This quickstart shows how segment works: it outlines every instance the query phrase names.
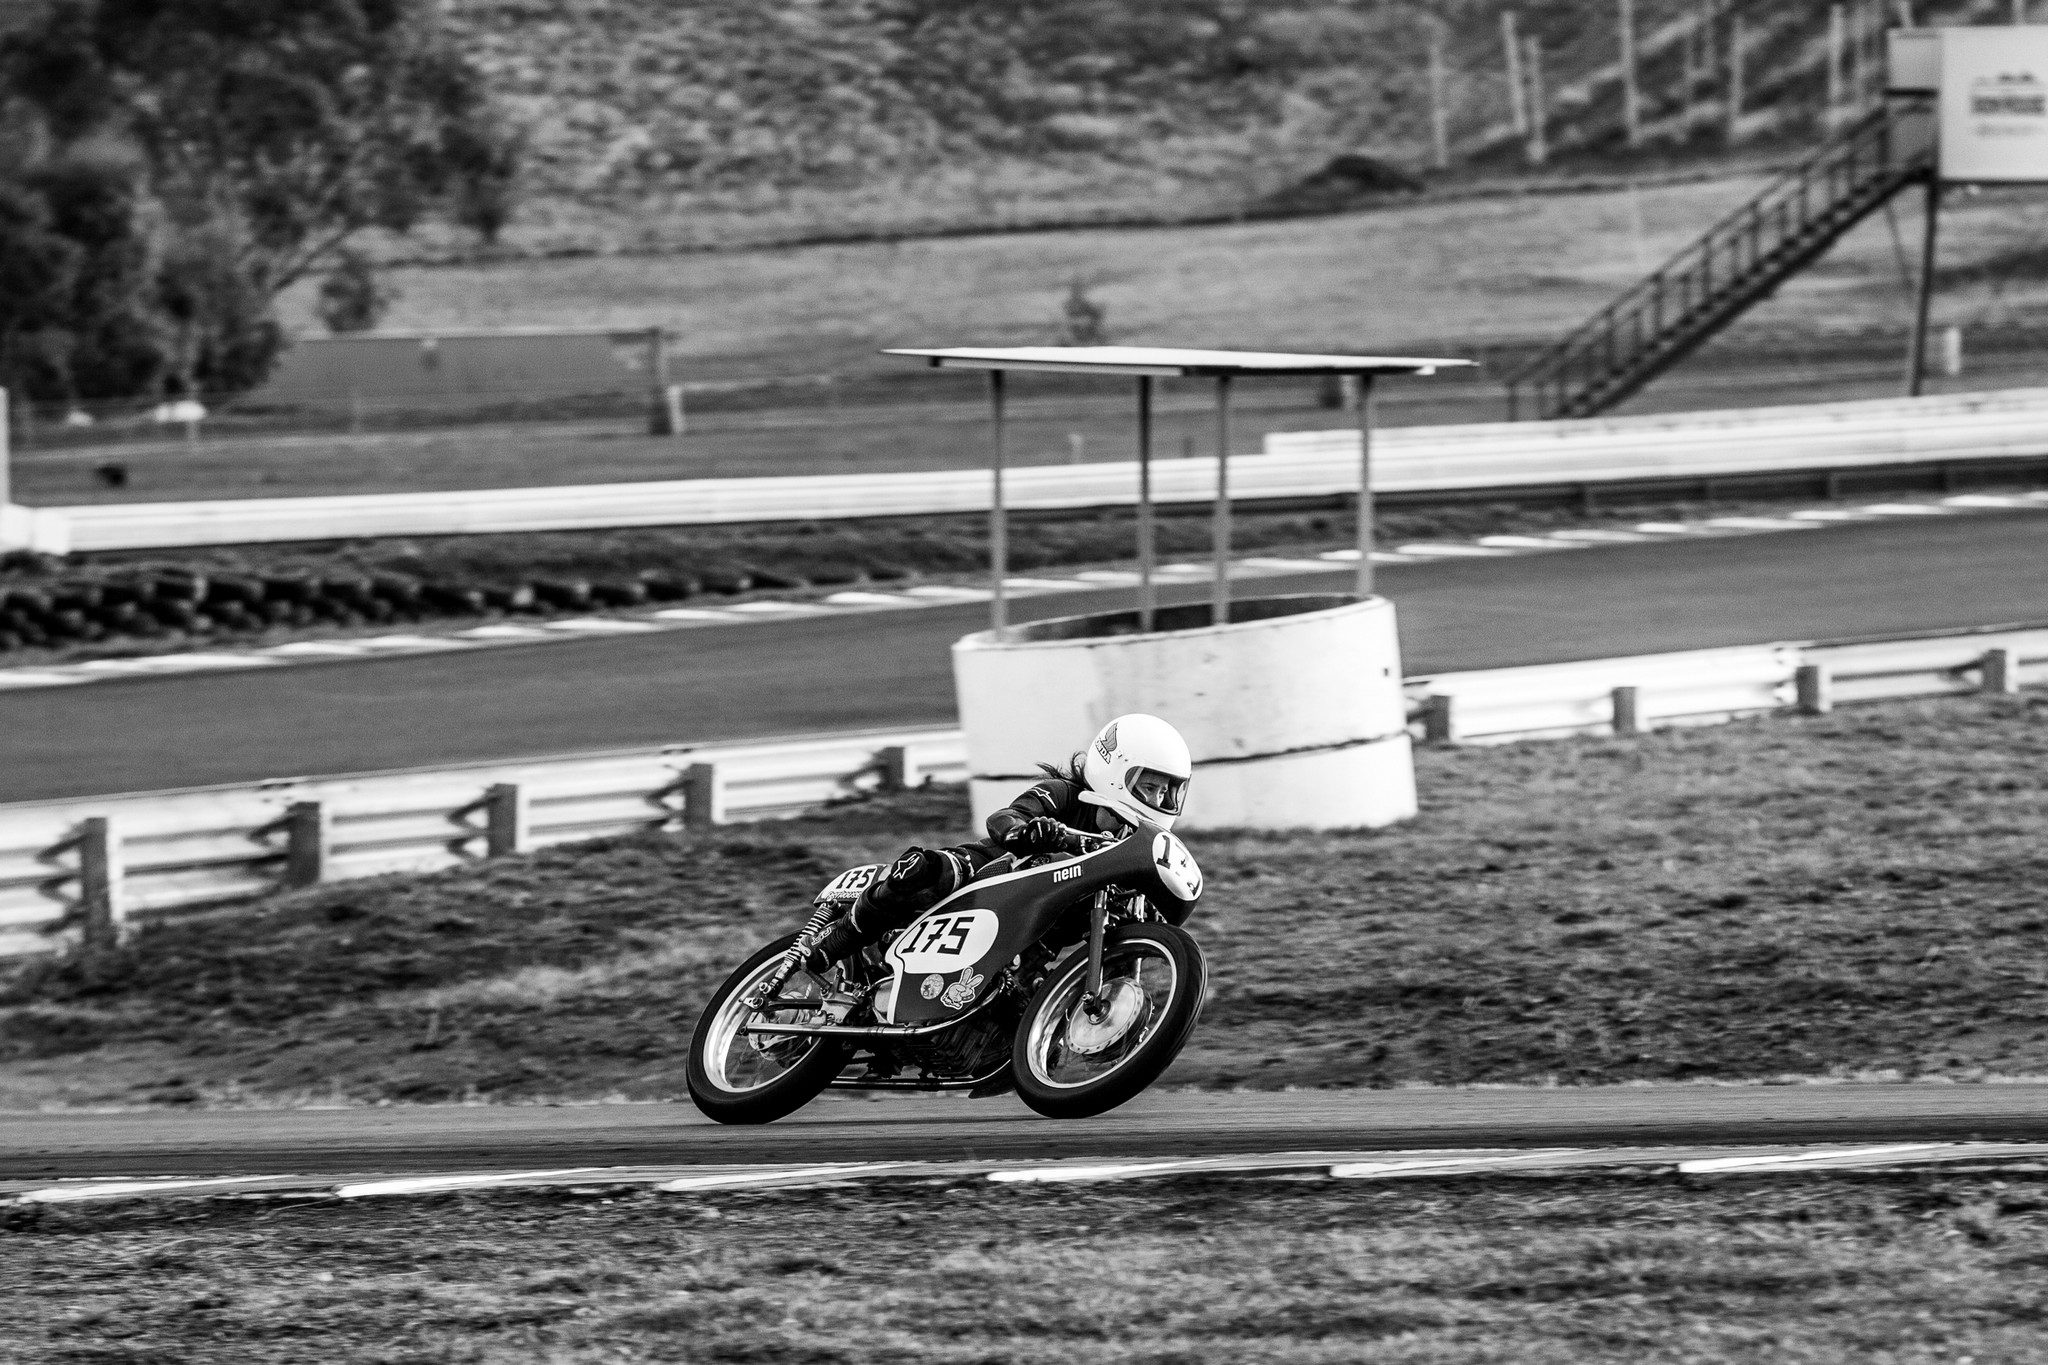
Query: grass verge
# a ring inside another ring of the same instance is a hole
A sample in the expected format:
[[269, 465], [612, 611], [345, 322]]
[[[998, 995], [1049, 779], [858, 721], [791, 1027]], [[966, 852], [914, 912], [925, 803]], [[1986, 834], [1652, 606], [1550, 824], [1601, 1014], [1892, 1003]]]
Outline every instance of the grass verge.
[[[1209, 833], [1190, 838], [1210, 885], [1192, 925], [1212, 963], [1215, 996], [1168, 1083], [1228, 1087], [1766, 1079], [1785, 1075], [1977, 1077], [2048, 1072], [2048, 917], [2039, 831], [2048, 790], [2048, 704], [2034, 696], [1899, 703], [1690, 731], [1419, 754], [1422, 818], [1385, 831], [1312, 834]], [[688, 1032], [709, 990], [746, 951], [798, 922], [809, 894], [842, 867], [964, 835], [961, 793], [929, 788], [786, 823], [586, 842], [431, 876], [370, 879], [272, 898], [246, 911], [147, 929], [116, 959], [17, 963], [0, 980], [0, 1104], [53, 1103], [258, 1103], [680, 1096]]]
[[1646, 1176], [1375, 1184], [1303, 1179], [1165, 1181], [1083, 1189], [901, 1184], [695, 1199], [649, 1194], [467, 1195], [419, 1201], [166, 1203], [21, 1209], [0, 1244], [0, 1331], [14, 1360], [430, 1361], [1185, 1362], [1213, 1360], [1446, 1362], [2013, 1361], [2036, 1358], [2048, 1302], [2048, 1188], [2039, 1172], [1685, 1182]]

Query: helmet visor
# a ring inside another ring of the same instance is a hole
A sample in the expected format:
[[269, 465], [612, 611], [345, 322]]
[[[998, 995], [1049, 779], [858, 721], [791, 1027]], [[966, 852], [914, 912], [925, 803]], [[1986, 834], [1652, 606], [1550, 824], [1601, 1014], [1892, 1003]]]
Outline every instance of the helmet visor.
[[1181, 814], [1189, 779], [1182, 777], [1175, 777], [1147, 767], [1135, 767], [1126, 772], [1125, 789], [1142, 804], [1168, 815]]

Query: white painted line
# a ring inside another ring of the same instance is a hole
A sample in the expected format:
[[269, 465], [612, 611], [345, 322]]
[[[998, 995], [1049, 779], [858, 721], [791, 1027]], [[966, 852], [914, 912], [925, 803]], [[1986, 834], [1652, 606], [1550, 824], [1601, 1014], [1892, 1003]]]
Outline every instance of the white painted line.
[[729, 622], [734, 619], [727, 611], [687, 608], [671, 608], [653, 613], [654, 619], [675, 622]]
[[[1323, 561], [1356, 563], [1360, 557], [1358, 549], [1342, 549], [1323, 553], [1316, 556]], [[1377, 563], [1381, 556], [1380, 552], [1375, 552], [1374, 558]]]
[[1664, 522], [1647, 522], [1634, 524], [1633, 530], [1647, 535], [1682, 535], [1696, 533], [1698, 527], [1686, 523]]
[[1589, 544], [1610, 544], [1637, 543], [1647, 538], [1640, 531], [1624, 531], [1593, 529], [1561, 530], [1549, 533], [1551, 539], [1568, 542], [1577, 542]]
[[264, 656], [218, 653], [188, 653], [160, 657], [162, 661], [159, 666], [166, 671], [193, 671], [222, 668], [268, 667], [284, 661]]
[[557, 632], [591, 634], [636, 633], [660, 629], [649, 622], [613, 618], [585, 617], [549, 621], [544, 624], [544, 629]]
[[993, 596], [992, 592], [987, 589], [939, 585], [927, 585], [907, 589], [907, 594], [914, 597], [938, 601], [987, 601]]
[[223, 1188], [279, 1179], [272, 1175], [220, 1178], [182, 1179], [145, 1179], [118, 1181], [100, 1181], [56, 1186], [25, 1192], [17, 1197], [23, 1202], [56, 1203], [122, 1197], [127, 1195]]
[[1176, 563], [1157, 567], [1156, 573], [1164, 575], [1211, 577], [1214, 572], [1213, 564]]
[[1141, 578], [1137, 572], [1110, 570], [1091, 570], [1076, 574], [1075, 578], [1086, 583], [1098, 585], [1119, 586], [1137, 584]]
[[1838, 523], [1859, 521], [1868, 519], [1862, 512], [1837, 509], [1809, 509], [1793, 512], [1787, 515], [1792, 519], [1822, 523]]
[[988, 1173], [987, 1180], [998, 1183], [1051, 1183], [1099, 1181], [1168, 1174], [1194, 1169], [1216, 1169], [1213, 1163], [1195, 1159], [1094, 1165], [1060, 1164], [999, 1170]]
[[1677, 1170], [1683, 1174], [1811, 1168], [1823, 1164], [1879, 1164], [1916, 1155], [1946, 1150], [1955, 1144], [1923, 1143], [1860, 1148], [1790, 1151], [1758, 1155], [1702, 1159], [1678, 1163]]
[[1703, 524], [1709, 527], [1731, 529], [1765, 531], [1774, 531], [1798, 529], [1817, 529], [1817, 524], [1809, 520], [1796, 520], [1788, 518], [1730, 516], [1707, 519]]
[[1501, 557], [1507, 555], [1509, 551], [1472, 545], [1435, 543], [1415, 543], [1398, 546], [1398, 552], [1404, 556], [1417, 557]]
[[1534, 536], [1514, 535], [1491, 535], [1478, 538], [1476, 543], [1481, 546], [1493, 548], [1557, 551], [1584, 547], [1575, 543]]
[[665, 1193], [685, 1193], [700, 1190], [735, 1188], [765, 1185], [780, 1185], [845, 1179], [854, 1176], [873, 1176], [905, 1169], [918, 1163], [841, 1163], [808, 1167], [787, 1167], [687, 1176], [652, 1186], [655, 1191]]
[[1069, 591], [1095, 586], [1088, 583], [1069, 579], [1061, 580], [1052, 580], [1022, 577], [1004, 579], [1005, 589], [1020, 590]]
[[265, 655], [278, 658], [327, 657], [359, 657], [364, 651], [357, 641], [302, 641], [275, 646], [262, 651]]
[[1585, 1149], [1545, 1149], [1535, 1151], [1464, 1156], [1393, 1159], [1331, 1164], [1328, 1174], [1338, 1179], [1372, 1179], [1425, 1174], [1447, 1174], [1542, 1165], [1579, 1159], [1587, 1155]]
[[351, 642], [365, 649], [379, 651], [408, 651], [432, 649], [466, 648], [462, 643], [445, 637], [430, 637], [418, 635], [397, 634], [362, 638]]
[[1310, 559], [1280, 557], [1253, 557], [1240, 562], [1245, 566], [1278, 573], [1331, 572], [1331, 564], [1318, 558]]
[[501, 640], [546, 638], [546, 632], [541, 627], [509, 624], [494, 624], [454, 632], [458, 637], [479, 640]]
[[731, 612], [757, 616], [813, 613], [830, 610], [814, 603], [802, 603], [765, 600], [738, 604], [727, 609]]
[[558, 1170], [468, 1174], [443, 1174], [368, 1182], [341, 1186], [334, 1191], [340, 1198], [352, 1198], [431, 1193], [492, 1186], [538, 1178], [550, 1180], [577, 1175], [599, 1174], [608, 1168], [568, 1168]]
[[1954, 507], [1995, 509], [2004, 508], [2025, 507], [2035, 505], [2024, 497], [1994, 495], [1969, 494], [1941, 498], [1941, 504]]
[[151, 671], [159, 666], [155, 658], [130, 659], [125, 658], [87, 661], [67, 667], [80, 672], [103, 676], [116, 676]]
[[1902, 503], [1886, 503], [1865, 506], [1857, 510], [1870, 515], [1948, 515], [1951, 509], [1937, 505]]
[[898, 606], [921, 605], [919, 599], [901, 595], [859, 591], [842, 591], [830, 595], [823, 599], [828, 604], [838, 606]]

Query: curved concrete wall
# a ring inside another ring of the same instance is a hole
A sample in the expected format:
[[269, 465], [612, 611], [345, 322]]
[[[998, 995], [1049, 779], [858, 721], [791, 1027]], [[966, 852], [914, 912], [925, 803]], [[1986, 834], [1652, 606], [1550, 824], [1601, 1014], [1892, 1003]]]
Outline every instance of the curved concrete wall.
[[1000, 642], [991, 631], [965, 637], [953, 646], [956, 687], [978, 822], [1037, 780], [1036, 763], [1064, 761], [1113, 716], [1138, 710], [1162, 716], [1182, 730], [1194, 757], [1195, 777], [1180, 828], [1339, 828], [1382, 825], [1415, 815], [1416, 801], [1393, 604], [1384, 599], [1326, 595], [1248, 599], [1235, 603], [1229, 625], [1208, 625], [1208, 604], [1160, 609], [1152, 633], [1137, 633], [1134, 611], [1066, 618], [1014, 627]]

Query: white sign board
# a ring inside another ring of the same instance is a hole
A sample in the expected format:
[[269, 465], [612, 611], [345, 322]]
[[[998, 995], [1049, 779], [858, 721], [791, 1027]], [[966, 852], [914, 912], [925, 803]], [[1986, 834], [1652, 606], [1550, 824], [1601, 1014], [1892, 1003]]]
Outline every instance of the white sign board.
[[2048, 182], [2048, 26], [1949, 28], [1941, 30], [1940, 141], [1940, 177], [1947, 182]]

